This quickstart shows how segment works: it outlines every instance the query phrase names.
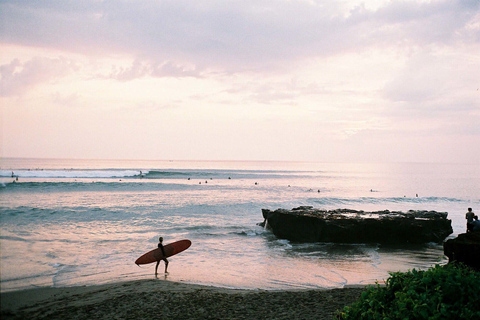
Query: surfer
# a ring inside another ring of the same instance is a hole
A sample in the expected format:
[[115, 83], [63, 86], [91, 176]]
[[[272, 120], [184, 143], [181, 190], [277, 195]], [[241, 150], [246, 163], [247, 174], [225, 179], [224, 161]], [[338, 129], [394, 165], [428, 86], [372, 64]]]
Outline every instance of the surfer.
[[157, 270], [161, 260], [163, 260], [165, 263], [165, 273], [167, 273], [168, 261], [166, 257], [166, 256], [163, 245], [163, 237], [160, 237], [159, 239], [158, 248], [160, 248], [162, 252], [163, 258], [162, 257], [159, 261], [158, 259], [155, 269], [155, 275], [159, 275], [158, 274]]

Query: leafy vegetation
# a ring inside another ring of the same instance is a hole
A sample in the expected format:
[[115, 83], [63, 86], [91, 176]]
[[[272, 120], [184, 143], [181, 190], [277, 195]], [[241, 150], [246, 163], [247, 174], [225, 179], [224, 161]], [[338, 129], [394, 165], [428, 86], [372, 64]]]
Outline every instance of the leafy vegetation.
[[337, 313], [337, 319], [473, 319], [480, 319], [480, 273], [467, 268], [461, 265], [449, 264], [443, 266], [437, 265], [425, 271], [418, 271], [414, 269], [406, 273], [402, 272], [391, 273], [384, 287], [377, 284], [368, 288], [357, 302]]

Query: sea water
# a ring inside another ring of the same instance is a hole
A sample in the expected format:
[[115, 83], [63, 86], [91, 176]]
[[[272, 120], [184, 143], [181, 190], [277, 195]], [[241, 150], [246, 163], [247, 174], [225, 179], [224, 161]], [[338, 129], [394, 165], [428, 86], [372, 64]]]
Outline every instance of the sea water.
[[[356, 164], [339, 163], [254, 162], [55, 160], [3, 158], [0, 170], [0, 214], [1, 292], [44, 286], [58, 287], [109, 283], [129, 280], [154, 278], [154, 264], [138, 266], [134, 264], [136, 258], [157, 246], [159, 236], [163, 236], [165, 244], [183, 239], [191, 239], [193, 245], [182, 253], [170, 258], [169, 275], [160, 274], [159, 279], [234, 288], [271, 289], [333, 288], [347, 285], [383, 282], [391, 272], [427, 268], [433, 265], [447, 263], [441, 244], [383, 246], [371, 244], [297, 243], [277, 238], [269, 231], [257, 225], [263, 221], [261, 209], [291, 208], [301, 206], [311, 206], [322, 209], [393, 210], [433, 210], [447, 212], [454, 231], [451, 237], [465, 231], [465, 213], [468, 207], [480, 212], [480, 166], [476, 164]], [[160, 272], [165, 269], [161, 261]]]

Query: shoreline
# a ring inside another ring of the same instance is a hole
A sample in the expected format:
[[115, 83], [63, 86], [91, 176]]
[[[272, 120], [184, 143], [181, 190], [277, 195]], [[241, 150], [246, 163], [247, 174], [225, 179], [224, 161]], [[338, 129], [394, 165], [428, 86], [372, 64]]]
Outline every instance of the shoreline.
[[64, 319], [68, 318], [83, 319], [130, 319], [142, 317], [150, 318], [152, 317], [176, 319], [332, 319], [336, 311], [356, 301], [367, 286], [351, 286], [335, 289], [262, 290], [233, 289], [152, 279], [147, 280], [138, 280], [91, 286], [65, 287], [58, 288], [46, 287], [1, 293], [1, 319]]

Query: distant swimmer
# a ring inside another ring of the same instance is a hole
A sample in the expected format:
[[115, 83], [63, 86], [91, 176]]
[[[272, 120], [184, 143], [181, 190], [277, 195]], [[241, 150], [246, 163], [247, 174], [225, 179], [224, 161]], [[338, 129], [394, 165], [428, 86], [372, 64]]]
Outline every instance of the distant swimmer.
[[158, 267], [161, 261], [163, 260], [165, 263], [165, 273], [167, 273], [167, 270], [169, 262], [168, 261], [166, 257], [165, 251], [163, 245], [163, 237], [160, 237], [159, 239], [158, 248], [160, 248], [162, 252], [163, 258], [162, 257], [159, 261], [158, 259], [155, 269], [155, 275], [158, 275]]
[[14, 172], [12, 171], [11, 177], [13, 178], [14, 176]]

